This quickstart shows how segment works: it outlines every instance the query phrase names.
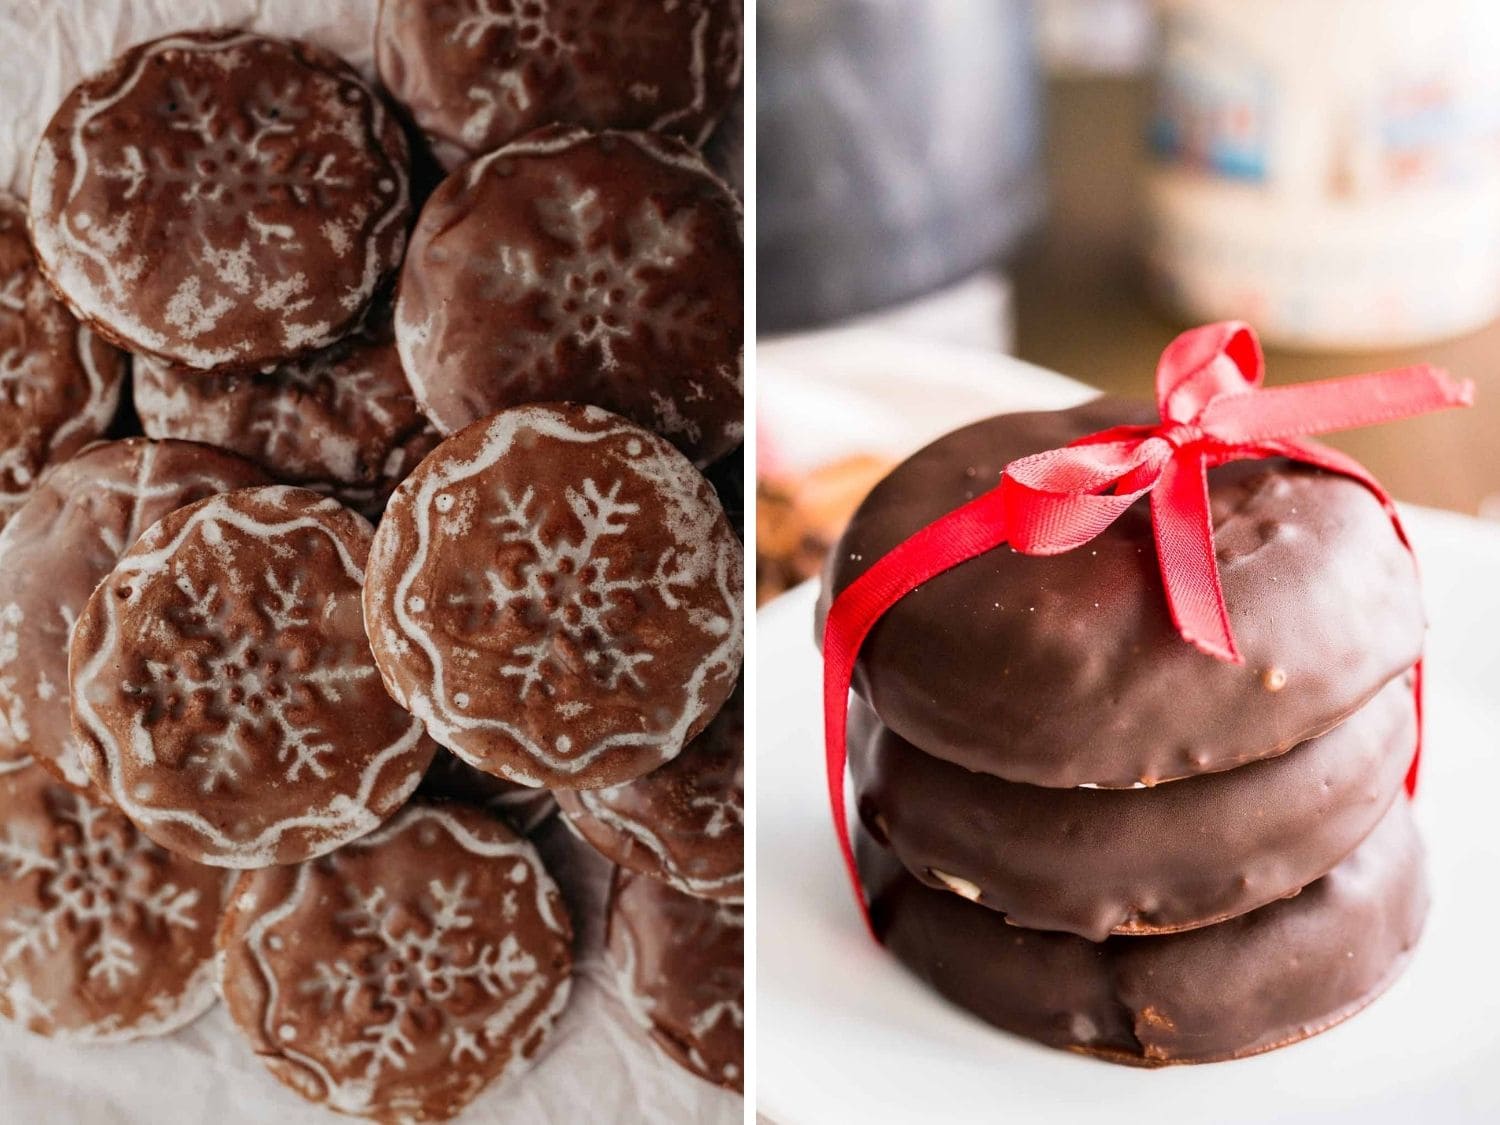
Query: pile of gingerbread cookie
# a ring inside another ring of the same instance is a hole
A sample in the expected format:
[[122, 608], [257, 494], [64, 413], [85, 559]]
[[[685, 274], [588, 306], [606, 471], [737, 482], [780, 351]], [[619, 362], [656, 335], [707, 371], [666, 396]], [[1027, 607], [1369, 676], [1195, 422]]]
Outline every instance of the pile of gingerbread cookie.
[[[1367, 1005], [1403, 970], [1428, 908], [1421, 851], [1402, 786], [1419, 742], [1416, 682], [1425, 626], [1414, 561], [1378, 497], [1354, 480], [1281, 460], [1226, 464], [1208, 475], [1218, 564], [1243, 667], [1213, 659], [1182, 640], [1165, 606], [1148, 503], [1143, 500], [1083, 548], [1047, 558], [993, 550], [930, 580], [896, 604], [870, 632], [856, 670], [848, 752], [861, 825], [855, 844], [875, 932], [898, 959], [945, 996], [994, 1025], [1050, 1045], [1135, 1065], [1208, 1062], [1268, 1051], [1327, 1029]], [[1070, 411], [999, 416], [946, 435], [895, 468], [859, 508], [829, 561], [822, 606], [898, 543], [996, 483], [1005, 464], [1116, 425], [1151, 422], [1152, 408], [1104, 398]]]
[[442, 1120], [540, 1055], [568, 1000], [576, 919], [529, 835], [560, 806], [576, 837], [618, 865], [607, 911], [607, 949], [622, 1007], [673, 1060], [735, 1090], [743, 1086], [742, 543], [708, 474], [742, 480], [742, 230], [737, 198], [699, 153], [739, 81], [741, 12], [733, 0], [658, 5], [384, 3], [377, 32], [378, 85], [318, 46], [234, 30], [186, 31], [136, 46], [71, 91], [39, 141], [28, 203], [0, 207], [0, 1015], [57, 1040], [107, 1042], [172, 1032], [221, 998], [248, 1045], [292, 1089], [337, 1111], [389, 1120]]

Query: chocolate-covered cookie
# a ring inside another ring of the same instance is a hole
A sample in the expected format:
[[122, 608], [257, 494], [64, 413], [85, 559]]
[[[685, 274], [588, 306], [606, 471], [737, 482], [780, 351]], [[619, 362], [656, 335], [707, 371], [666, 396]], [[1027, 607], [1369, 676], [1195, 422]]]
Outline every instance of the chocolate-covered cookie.
[[417, 721], [385, 695], [362, 627], [359, 598], [371, 533], [368, 522], [336, 502], [304, 489], [271, 485], [213, 496], [170, 514], [146, 532], [93, 593], [74, 630], [70, 665], [74, 726], [87, 773], [153, 841], [184, 855], [221, 867], [255, 867], [291, 863], [324, 853], [373, 830], [414, 791], [435, 750]]
[[418, 794], [438, 799], [455, 801], [479, 807], [500, 816], [521, 834], [529, 836], [557, 811], [558, 805], [552, 790], [522, 785], [473, 767], [446, 749], [438, 748], [418, 789]]
[[145, 357], [138, 358], [133, 371], [134, 403], [148, 436], [194, 440], [228, 449], [260, 464], [278, 480], [324, 492], [374, 518], [390, 493], [440, 439], [418, 410], [395, 349], [388, 320], [379, 321], [310, 356], [258, 372], [207, 374]]
[[56, 780], [34, 765], [0, 775], [0, 1014], [36, 1033], [74, 1042], [115, 1042], [172, 1032], [214, 1004], [213, 939], [226, 887], [225, 873], [168, 853], [144, 838], [121, 813]]
[[0, 528], [35, 488], [46, 466], [62, 461], [104, 433], [116, 413], [126, 360], [123, 355], [76, 321], [39, 272], [28, 234], [25, 208], [18, 200], [0, 191]]
[[424, 721], [432, 737], [475, 766], [533, 787], [596, 788], [634, 779], [667, 762], [707, 725], [732, 690], [740, 667], [742, 551], [709, 484], [680, 453], [658, 437], [598, 408], [567, 405], [539, 405], [508, 409], [445, 440], [394, 493], [375, 538], [364, 597], [365, 621], [377, 661], [391, 695]]
[[561, 897], [533, 847], [492, 817], [473, 809], [417, 801], [377, 831], [329, 855], [298, 865], [244, 873], [237, 882], [219, 934], [220, 987], [233, 1020], [273, 1075], [306, 1098], [336, 1111], [386, 1121], [438, 1121], [454, 1116], [489, 1084], [519, 1070], [536, 1057], [569, 997], [571, 927]]
[[414, 0], [383, 0], [376, 40], [376, 60], [382, 83], [403, 103], [449, 165], [493, 149], [537, 127], [553, 123], [665, 132], [699, 145], [706, 138], [740, 80], [742, 11], [739, 0], [497, 0], [466, 0], [437, 4]]
[[1420, 845], [1405, 800], [1398, 800], [1371, 836], [1332, 872], [1297, 895], [1225, 922], [1182, 933], [1151, 937], [1112, 937], [1098, 944], [1077, 936], [1008, 926], [1001, 915], [922, 884], [864, 836], [859, 851], [876, 932], [899, 961], [948, 999], [997, 1027], [1051, 1045], [1117, 1062], [1145, 1066], [1209, 1062], [1247, 1056], [1299, 1041], [1335, 1025], [1370, 1003], [1402, 972], [1420, 935], [1428, 902]]
[[1334, 867], [1370, 833], [1400, 791], [1417, 742], [1416, 710], [1409, 677], [1398, 677], [1344, 723], [1274, 759], [1141, 790], [1042, 788], [977, 774], [925, 754], [880, 724], [866, 704], [856, 701], [851, 721], [850, 764], [861, 815], [872, 832], [918, 878], [999, 911], [1017, 926], [1073, 932], [1097, 941], [1112, 933], [1147, 934], [1192, 928], [1241, 914], [1296, 892]]
[[70, 91], [44, 133], [33, 167], [31, 228], [43, 272], [83, 320], [120, 346], [199, 369], [256, 369], [331, 344], [359, 321], [379, 286], [400, 262], [409, 213], [406, 139], [398, 124], [355, 70], [330, 53], [306, 43], [222, 30], [181, 33], [138, 45]]
[[557, 791], [557, 800], [571, 827], [609, 859], [623, 867], [664, 881], [689, 895], [736, 902], [743, 897], [744, 840], [743, 833], [744, 778], [743, 757], [744, 726], [743, 699], [738, 688], [707, 728], [672, 761], [638, 780], [602, 789]]
[[[937, 575], [897, 603], [869, 633], [856, 670], [855, 687], [890, 728], [926, 752], [975, 770], [1035, 785], [1130, 787], [1220, 770], [1278, 754], [1334, 726], [1419, 659], [1425, 626], [1415, 565], [1377, 497], [1352, 479], [1279, 460], [1234, 463], [1208, 471], [1215, 544], [1229, 616], [1244, 665], [1221, 662], [1184, 642], [1168, 616], [1146, 498], [1085, 546], [1057, 556], [1031, 558], [1003, 546]], [[1069, 411], [998, 416], [948, 434], [897, 466], [861, 505], [829, 559], [819, 622], [829, 599], [919, 528], [995, 485], [1006, 463], [1117, 424], [1151, 422], [1150, 407], [1103, 398]]]
[[68, 656], [73, 625], [96, 587], [140, 535], [168, 512], [214, 493], [264, 483], [262, 471], [238, 457], [199, 444], [136, 438], [96, 444], [50, 471], [0, 535], [0, 773], [35, 760], [62, 779], [82, 788], [89, 785], [71, 728]]
[[422, 210], [402, 272], [396, 308], [396, 337], [406, 372], [422, 409], [447, 434], [503, 407], [536, 401], [575, 401], [604, 407], [664, 436], [703, 466], [739, 444], [743, 431], [742, 320], [742, 239], [738, 204], [696, 154], [669, 138], [549, 128], [466, 166], [444, 181]]
[[700, 1077], [731, 1090], [743, 1091], [744, 1024], [743, 1009], [744, 919], [740, 905], [689, 896], [651, 877], [617, 868], [611, 888], [606, 933], [607, 953], [623, 1003], [665, 1054]]

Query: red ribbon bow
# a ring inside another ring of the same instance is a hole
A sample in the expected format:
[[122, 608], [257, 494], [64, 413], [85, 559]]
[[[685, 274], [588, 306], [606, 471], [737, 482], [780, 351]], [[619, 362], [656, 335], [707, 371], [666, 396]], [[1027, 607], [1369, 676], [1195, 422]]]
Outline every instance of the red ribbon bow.
[[[1008, 464], [997, 486], [923, 528], [885, 555], [833, 600], [824, 635], [824, 702], [827, 779], [835, 829], [862, 911], [864, 900], [851, 847], [844, 796], [848, 695], [857, 654], [870, 630], [892, 605], [937, 574], [1004, 544], [1030, 555], [1062, 554], [1094, 539], [1141, 497], [1149, 493], [1154, 536], [1169, 612], [1182, 638], [1217, 659], [1242, 664], [1224, 604], [1213, 540], [1206, 470], [1237, 460], [1283, 457], [1351, 477], [1378, 496], [1403, 543], [1410, 547], [1391, 498], [1363, 465], [1305, 437], [1471, 404], [1473, 386], [1426, 365], [1262, 390], [1263, 358], [1256, 335], [1246, 323], [1222, 322], [1184, 332], [1166, 348], [1158, 365], [1155, 385], [1160, 425], [1116, 427]], [[1406, 786], [1414, 789], [1417, 765], [1414, 759]]]

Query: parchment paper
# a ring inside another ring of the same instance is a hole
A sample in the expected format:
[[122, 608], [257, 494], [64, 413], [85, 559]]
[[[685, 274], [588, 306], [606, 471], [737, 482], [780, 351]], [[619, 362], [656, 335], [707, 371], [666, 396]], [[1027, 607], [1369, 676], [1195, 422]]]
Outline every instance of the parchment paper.
[[[558, 1028], [534, 1068], [483, 1094], [458, 1121], [563, 1125], [599, 1125], [640, 1122], [714, 1125], [742, 1120], [743, 1099], [701, 1081], [660, 1054], [624, 1011], [602, 957], [603, 904], [610, 867], [554, 819], [539, 833], [538, 844], [568, 900], [579, 936], [573, 995]], [[112, 1047], [61, 1046], [0, 1020], [0, 1121], [7, 1125], [241, 1125], [322, 1125], [344, 1119], [304, 1101], [270, 1076], [218, 1007], [173, 1036]], [[60, 100], [76, 82], [134, 43], [184, 29], [228, 25], [306, 38], [337, 52], [372, 78], [373, 30], [378, 0], [0, 0], [0, 185], [25, 199], [35, 143]]]

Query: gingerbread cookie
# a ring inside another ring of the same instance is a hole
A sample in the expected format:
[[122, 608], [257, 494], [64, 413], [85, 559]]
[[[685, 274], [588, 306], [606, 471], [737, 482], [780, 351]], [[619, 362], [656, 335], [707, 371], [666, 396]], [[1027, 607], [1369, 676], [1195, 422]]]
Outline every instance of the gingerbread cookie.
[[1147, 1066], [1210, 1062], [1252, 1055], [1305, 1039], [1342, 1021], [1366, 1006], [1401, 974], [1420, 936], [1429, 902], [1420, 846], [1405, 799], [1397, 801], [1372, 835], [1332, 872], [1299, 894], [1220, 924], [1162, 937], [1112, 937], [1103, 943], [1008, 925], [1000, 914], [920, 883], [862, 833], [858, 849], [875, 931], [899, 961], [943, 996], [999, 1028], [1054, 1046], [1122, 1063]]
[[131, 439], [95, 445], [50, 471], [0, 536], [0, 772], [20, 767], [33, 759], [73, 786], [89, 786], [71, 727], [68, 656], [73, 626], [95, 588], [143, 532], [170, 511], [215, 493], [266, 482], [258, 468], [235, 456], [196, 443]]
[[51, 120], [35, 158], [31, 191], [32, 231], [42, 269], [80, 318], [127, 349], [200, 369], [250, 369], [278, 363], [332, 343], [358, 322], [380, 286], [400, 262], [409, 212], [406, 138], [377, 95], [343, 60], [310, 44], [223, 30], [181, 33], [136, 46], [73, 89]]
[[1148, 934], [1193, 928], [1247, 912], [1295, 892], [1328, 872], [1367, 836], [1399, 794], [1418, 739], [1411, 679], [1399, 676], [1343, 724], [1281, 756], [1144, 790], [1061, 789], [1036, 787], [975, 773], [923, 753], [884, 727], [861, 701], [852, 708], [850, 765], [861, 816], [879, 843], [888, 847], [918, 879], [1000, 911], [1016, 926], [1073, 932], [1098, 942], [1113, 933]]
[[253, 373], [205, 374], [142, 356], [134, 369], [134, 401], [145, 432], [152, 437], [190, 439], [229, 449], [258, 463], [279, 480], [327, 493], [373, 518], [396, 485], [440, 440], [417, 408], [396, 353], [388, 320], [377, 319], [374, 324], [307, 358]]
[[196, 1018], [214, 1003], [213, 940], [226, 886], [224, 873], [163, 851], [137, 832], [124, 816], [32, 766], [0, 775], [0, 1014], [39, 1034], [76, 1042], [113, 1042], [165, 1034]]
[[475, 766], [531, 786], [592, 789], [636, 778], [670, 760], [707, 725], [734, 687], [741, 659], [742, 550], [706, 480], [670, 445], [629, 422], [591, 406], [536, 405], [506, 410], [449, 438], [397, 489], [376, 535], [364, 597], [365, 620], [375, 657], [391, 695], [424, 721], [432, 737]]
[[412, 0], [383, 0], [376, 40], [376, 60], [381, 80], [435, 143], [434, 147], [449, 166], [497, 147], [537, 127], [560, 122], [594, 129], [639, 129], [668, 133], [700, 145], [712, 129], [742, 76], [741, 12], [740, 0], [609, 0], [460, 0], [442, 5]]
[[298, 862], [368, 833], [394, 812], [415, 789], [435, 750], [419, 723], [385, 695], [361, 625], [359, 599], [371, 531], [360, 516], [309, 490], [272, 486], [213, 496], [169, 515], [146, 532], [95, 591], [75, 626], [70, 665], [75, 730], [87, 773], [151, 839], [183, 855], [223, 867], [257, 867]]
[[537, 401], [575, 401], [608, 408], [669, 439], [702, 466], [740, 444], [743, 430], [742, 321], [742, 240], [738, 204], [696, 154], [677, 143], [648, 135], [549, 129], [499, 150], [450, 176], [424, 205], [401, 276], [396, 309], [396, 337], [405, 370], [422, 409], [442, 433], [454, 431], [503, 407]]
[[571, 925], [556, 887], [531, 845], [478, 809], [414, 802], [377, 832], [315, 861], [242, 874], [218, 935], [221, 990], [233, 1020], [274, 1075], [303, 1096], [336, 1111], [388, 1121], [435, 1121], [454, 1116], [490, 1083], [513, 1075], [536, 1057], [569, 997]]
[[606, 936], [607, 953], [622, 1001], [663, 1052], [693, 1073], [725, 1088], [743, 1092], [744, 1021], [743, 1012], [744, 920], [741, 906], [688, 896], [654, 879], [617, 867], [611, 889]]
[[[856, 668], [855, 688], [886, 725], [924, 751], [975, 771], [1036, 785], [1132, 787], [1212, 772], [1276, 755], [1333, 727], [1418, 660], [1425, 626], [1414, 561], [1377, 497], [1353, 479], [1277, 459], [1228, 464], [1208, 472], [1214, 539], [1229, 617], [1244, 665], [1221, 662], [1185, 643], [1171, 621], [1161, 583], [1146, 497], [1083, 548], [1051, 557], [1025, 556], [1003, 546], [936, 576], [897, 603], [870, 632]], [[895, 468], [860, 505], [830, 557], [820, 609], [896, 545], [930, 522], [996, 484], [1004, 464], [1118, 424], [1153, 422], [1151, 406], [1102, 398], [1072, 410], [998, 416], [945, 435]]]
[[623, 867], [664, 881], [689, 895], [736, 902], [743, 897], [744, 839], [743, 698], [738, 688], [709, 726], [672, 761], [636, 781], [597, 790], [559, 790], [556, 797], [570, 826], [606, 857]]
[[438, 749], [418, 789], [419, 795], [473, 805], [499, 815], [521, 834], [529, 836], [557, 811], [557, 802], [551, 790], [521, 785], [475, 768], [447, 750]]
[[124, 356], [77, 322], [40, 274], [26, 229], [26, 211], [19, 201], [0, 191], [0, 528], [31, 493], [46, 466], [62, 461], [105, 432], [116, 412], [125, 366]]

